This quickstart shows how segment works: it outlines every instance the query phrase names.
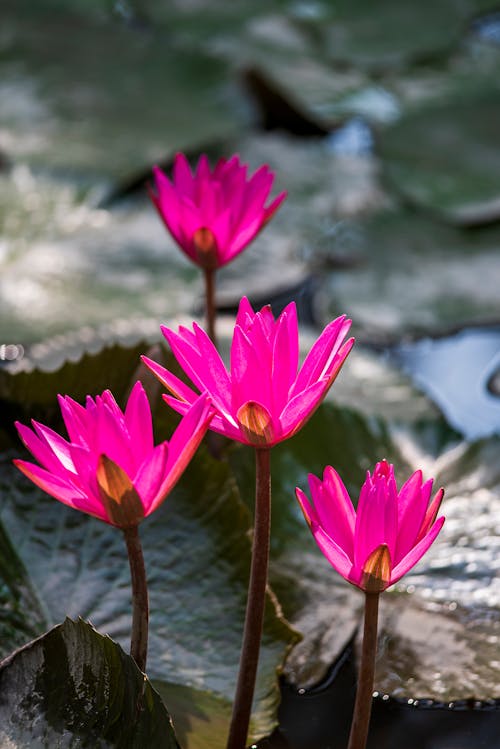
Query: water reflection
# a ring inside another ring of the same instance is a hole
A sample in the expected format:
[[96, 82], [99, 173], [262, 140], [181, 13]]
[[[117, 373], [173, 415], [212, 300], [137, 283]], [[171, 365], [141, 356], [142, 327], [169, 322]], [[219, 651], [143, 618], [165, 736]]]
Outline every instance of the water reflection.
[[494, 389], [500, 363], [500, 325], [489, 328], [467, 329], [447, 338], [433, 339], [426, 338], [412, 343], [397, 345], [390, 353], [391, 359], [398, 364], [410, 375], [417, 385], [435, 401], [444, 413], [450, 424], [468, 439], [476, 439], [500, 433], [500, 400]]

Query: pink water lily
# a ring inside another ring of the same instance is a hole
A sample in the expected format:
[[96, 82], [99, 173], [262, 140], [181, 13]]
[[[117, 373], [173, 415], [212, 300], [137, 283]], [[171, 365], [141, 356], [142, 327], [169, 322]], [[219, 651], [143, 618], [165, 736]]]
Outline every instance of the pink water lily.
[[[343, 342], [352, 321], [342, 316], [330, 323], [324, 330], [299, 368], [299, 343], [297, 313], [295, 303], [290, 303], [275, 321], [269, 305], [255, 313], [247, 299], [243, 298], [240, 303], [232, 338], [230, 370], [226, 369], [222, 358], [206, 333], [194, 322], [192, 331], [180, 326], [178, 334], [164, 326], [162, 330], [178, 362], [199, 390], [209, 393], [216, 413], [210, 424], [211, 429], [237, 441], [259, 447], [270, 447], [292, 436], [303, 426], [323, 399], [334, 381], [354, 342], [353, 338]], [[169, 371], [146, 357], [142, 357], [145, 363], [174, 396], [164, 396], [168, 404], [182, 414], [187, 412], [198, 394]]]
[[444, 522], [444, 517], [436, 518], [445, 491], [440, 488], [431, 501], [433, 479], [423, 483], [421, 470], [415, 471], [398, 492], [392, 464], [382, 461], [376, 464], [373, 474], [368, 473], [361, 490], [356, 513], [345, 487], [336, 471], [330, 466], [325, 469], [322, 481], [314, 475], [308, 475], [312, 504], [298, 487], [296, 495], [318, 546], [335, 569], [349, 582], [367, 592], [379, 592], [394, 584], [418, 562], [436, 538]]
[[205, 433], [212, 413], [209, 399], [205, 394], [194, 400], [169, 441], [154, 445], [150, 405], [141, 383], [137, 382], [133, 388], [124, 412], [119, 408], [109, 389], [94, 399], [88, 395], [84, 407], [69, 397], [59, 396], [59, 403], [69, 437], [68, 441], [48, 427], [33, 420], [33, 429], [16, 422], [20, 437], [40, 465], [23, 460], [14, 460], [15, 465], [39, 487], [64, 504], [122, 528], [136, 525], [158, 507], [175, 485], [192, 457]]
[[215, 269], [228, 263], [250, 243], [277, 210], [286, 196], [286, 192], [280, 193], [269, 205], [265, 205], [272, 187], [274, 175], [266, 165], [261, 166], [251, 177], [247, 177], [247, 165], [241, 163], [237, 155], [219, 160], [212, 172], [206, 155], [201, 156], [194, 174], [185, 156], [180, 153], [175, 156], [172, 181], [157, 167], [154, 168], [155, 189], [149, 190], [152, 200], [172, 237], [191, 260], [202, 267]]

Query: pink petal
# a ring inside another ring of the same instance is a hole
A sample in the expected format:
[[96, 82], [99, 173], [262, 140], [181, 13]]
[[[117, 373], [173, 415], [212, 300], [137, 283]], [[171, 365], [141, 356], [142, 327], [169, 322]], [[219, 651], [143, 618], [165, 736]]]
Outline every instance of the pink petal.
[[185, 383], [159, 364], [145, 356], [141, 356], [141, 359], [146, 366], [150, 369], [164, 386], [179, 399], [189, 403], [193, 402], [198, 396], [196, 392], [189, 388]]
[[96, 443], [94, 450], [98, 454], [104, 454], [119, 466], [127, 475], [131, 476], [135, 475], [138, 465], [137, 457], [132, 447], [123, 416], [119, 420], [107, 403], [98, 403]]
[[398, 535], [394, 560], [395, 566], [405, 556], [415, 543], [426, 513], [432, 483], [427, 482], [426, 488], [422, 487], [422, 471], [416, 471], [405, 483], [399, 492], [398, 505]]
[[355, 582], [351, 579], [352, 571], [352, 562], [345, 553], [328, 535], [320, 526], [313, 523], [311, 531], [316, 542], [323, 554], [340, 575], [350, 582]]
[[394, 559], [394, 549], [397, 530], [397, 495], [394, 486], [389, 485], [384, 479], [380, 478], [374, 482], [373, 487], [367, 489], [363, 485], [360, 495], [357, 510], [354, 538], [354, 562], [356, 569], [362, 570], [365, 563], [370, 554], [378, 547], [383, 544], [388, 546], [391, 558]]
[[70, 472], [74, 473], [74, 467], [71, 458], [69, 443], [53, 430], [33, 420], [32, 424], [40, 440], [45, 443], [54, 456], [60, 467]]
[[434, 541], [442, 528], [445, 518], [441, 516], [434, 524], [425, 537], [421, 539], [401, 561], [393, 568], [390, 585], [395, 583], [414, 566], [422, 557]]
[[14, 464], [37, 486], [62, 503], [76, 509], [80, 509], [101, 519], [106, 520], [106, 516], [102, 507], [98, 511], [93, 503], [89, 501], [87, 497], [77, 490], [75, 486], [50, 473], [39, 466], [23, 460], [14, 460]]
[[288, 192], [284, 191], [278, 195], [266, 209], [265, 207], [264, 215], [264, 219], [263, 224], [265, 225], [272, 217], [275, 214], [282, 203], [286, 199]]
[[[216, 408], [225, 415], [231, 411], [231, 388], [229, 378], [219, 354], [209, 337], [195, 324], [198, 348], [193, 347], [191, 341], [167, 328], [162, 328], [163, 333], [167, 339], [174, 355], [186, 373], [200, 390], [209, 392]], [[203, 348], [203, 356], [200, 350], [200, 344]]]
[[27, 448], [40, 463], [48, 470], [56, 474], [66, 475], [66, 471], [59, 460], [54, 454], [51, 448], [47, 445], [46, 441], [41, 439], [28, 427], [17, 422], [14, 422], [22, 441]]
[[263, 404], [268, 411], [273, 409], [271, 384], [271, 366], [270, 355], [266, 362], [265, 352], [260, 351], [253, 334], [253, 327], [247, 334], [239, 327], [235, 327], [231, 349], [231, 409], [234, 414], [245, 402], [257, 400]]
[[189, 196], [192, 200], [194, 196], [194, 187], [195, 183], [188, 161], [184, 154], [180, 153], [175, 155], [173, 170], [173, 180], [175, 188], [183, 195]]
[[[202, 439], [206, 431], [214, 413], [210, 397], [205, 392], [194, 402], [175, 430], [169, 442], [169, 461], [179, 461], [182, 457], [183, 453], [192, 451], [194, 453]], [[196, 447], [192, 447], [196, 442]]]
[[284, 408], [288, 400], [289, 392], [296, 378], [299, 358], [298, 324], [296, 307], [293, 303], [283, 312], [278, 321], [272, 356], [272, 383], [274, 408], [281, 412]]
[[141, 382], [137, 381], [133, 387], [127, 403], [124, 415], [125, 421], [133, 448], [137, 453], [137, 460], [140, 464], [153, 449], [154, 444], [152, 418], [149, 402]]
[[302, 392], [292, 398], [285, 407], [280, 416], [279, 421], [281, 425], [282, 439], [286, 439], [296, 433], [307, 421], [312, 415], [323, 399], [326, 393], [328, 382], [324, 380], [315, 383]]
[[58, 394], [58, 401], [69, 437], [72, 443], [88, 445], [89, 439], [88, 435], [89, 429], [89, 423], [91, 416], [90, 412], [84, 407], [68, 396], [64, 397]]
[[[315, 343], [306, 357], [303, 363], [293, 390], [294, 394], [303, 390], [309, 385], [325, 376], [330, 376], [332, 367], [336, 361], [336, 355], [351, 324], [351, 321], [346, 319], [345, 316], [341, 316], [329, 324], [323, 331]], [[345, 351], [344, 358], [347, 356], [348, 351]]]
[[331, 466], [327, 466], [324, 472], [322, 484], [318, 479], [318, 484], [311, 482], [311, 478], [317, 478], [310, 475], [310, 481], [311, 493], [321, 525], [325, 531], [345, 552], [350, 559], [354, 559], [354, 533], [356, 518], [356, 513], [348, 493], [339, 475]]
[[319, 525], [318, 515], [314, 506], [309, 501], [306, 495], [301, 489], [297, 487], [295, 491], [296, 493], [296, 497], [300, 505], [306, 521], [309, 527], [311, 528], [313, 522]]
[[166, 474], [149, 511], [156, 509], [163, 500], [171, 491], [181, 476], [191, 460], [206, 432], [211, 415], [211, 406], [210, 401], [204, 393], [193, 405], [184, 417], [172, 436], [169, 445], [167, 470]]
[[416, 540], [418, 543], [428, 531], [431, 525], [433, 524], [439, 510], [444, 494], [444, 489], [440, 488], [434, 497], [426, 512], [423, 522]]
[[163, 442], [152, 450], [141, 465], [133, 481], [133, 484], [141, 500], [144, 510], [145, 517], [152, 513], [165, 497], [166, 493], [161, 494], [161, 488], [166, 476], [169, 449], [167, 443]]
[[235, 327], [240, 327], [244, 331], [246, 331], [252, 322], [255, 317], [255, 313], [247, 297], [243, 296], [241, 299], [239, 305], [235, 323]]

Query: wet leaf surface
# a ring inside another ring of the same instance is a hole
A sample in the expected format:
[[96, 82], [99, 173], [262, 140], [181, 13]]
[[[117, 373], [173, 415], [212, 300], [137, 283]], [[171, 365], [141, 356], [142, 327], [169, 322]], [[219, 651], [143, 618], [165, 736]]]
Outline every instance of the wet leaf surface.
[[405, 334], [425, 334], [455, 330], [469, 323], [496, 320], [500, 315], [496, 281], [500, 262], [500, 229], [492, 226], [476, 232], [460, 230], [442, 225], [411, 211], [387, 210], [361, 220], [344, 221], [325, 247], [323, 262], [327, 266], [329, 253], [359, 258], [357, 266], [346, 272], [338, 269], [324, 274], [322, 290], [326, 297], [324, 320], [330, 319], [342, 309], [353, 318], [356, 330], [368, 341], [383, 343], [390, 342]]
[[466, 96], [462, 94], [439, 105], [421, 109], [404, 117], [380, 136], [379, 147], [384, 173], [389, 183], [409, 202], [424, 208], [451, 223], [461, 226], [471, 226], [498, 221], [500, 217], [500, 180], [498, 176], [500, 163], [497, 146], [497, 123], [500, 115], [498, 89], [491, 83], [472, 95]]
[[[201, 453], [187, 475], [152, 519], [140, 528], [150, 586], [151, 625], [148, 675], [163, 695], [180, 727], [179, 737], [189, 749], [223, 743], [227, 728], [238, 663], [249, 567], [250, 544], [248, 538], [249, 514], [240, 500], [228, 468]], [[3, 501], [1, 517], [4, 528], [26, 570], [30, 588], [34, 589], [47, 626], [69, 615], [90, 618], [96, 627], [127, 647], [130, 627], [130, 582], [124, 542], [119, 531], [65, 507], [31, 487], [13, 467], [3, 462], [1, 479]], [[295, 635], [277, 614], [271, 599], [267, 604], [265, 629], [254, 716], [254, 737], [265, 735], [273, 728], [278, 700], [276, 671]], [[3, 640], [3, 655], [16, 643]], [[5, 629], [12, 620], [8, 611]], [[14, 586], [7, 574], [6, 583]], [[177, 694], [178, 684], [185, 689]]]
[[97, 633], [93, 627], [85, 622], [66, 619], [43, 636], [15, 652], [12, 656], [0, 663], [0, 740], [3, 746], [15, 749], [26, 747], [87, 747], [91, 749], [140, 749], [146, 746], [154, 746], [160, 749], [179, 749], [172, 727], [169, 715], [159, 695], [139, 670], [133, 660], [113, 641]]
[[162, 159], [171, 152], [234, 130], [239, 121], [227, 104], [228, 99], [226, 69], [222, 62], [196, 49], [185, 48], [169, 35], [154, 30], [98, 20], [90, 14], [57, 10], [48, 3], [19, 3], [6, 0], [3, 4], [2, 70], [4, 97], [9, 105], [2, 109], [2, 146], [8, 155], [40, 167], [50, 166], [51, 171], [68, 170], [87, 178], [124, 176], [147, 163]]

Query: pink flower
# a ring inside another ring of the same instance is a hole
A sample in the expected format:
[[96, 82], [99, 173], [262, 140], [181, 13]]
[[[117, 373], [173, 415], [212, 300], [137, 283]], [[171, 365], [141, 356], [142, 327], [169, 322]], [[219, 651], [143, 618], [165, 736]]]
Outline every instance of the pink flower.
[[63, 503], [121, 528], [133, 527], [158, 508], [178, 480], [192, 457], [205, 433], [211, 415], [210, 402], [206, 395], [200, 396], [188, 410], [169, 441], [154, 446], [150, 406], [141, 383], [136, 382], [123, 413], [108, 390], [94, 399], [87, 395], [85, 408], [69, 397], [59, 396], [59, 403], [69, 437], [69, 442], [48, 427], [33, 421], [33, 430], [19, 423], [15, 423], [21, 439], [40, 465], [21, 460], [14, 461], [17, 467], [40, 488]]
[[184, 154], [177, 154], [175, 158], [172, 183], [157, 166], [153, 170], [157, 191], [150, 190], [151, 197], [160, 215], [173, 238], [192, 261], [204, 268], [213, 269], [227, 264], [251, 242], [276, 211], [286, 196], [286, 192], [281, 192], [266, 208], [265, 203], [271, 191], [274, 175], [265, 164], [247, 179], [247, 165], [241, 164], [237, 155], [229, 159], [220, 159], [211, 173], [207, 155], [201, 155], [196, 171], [193, 175]]
[[[243, 298], [240, 303], [232, 340], [230, 372], [225, 366], [216, 348], [204, 331], [194, 323], [192, 331], [181, 326], [178, 333], [162, 326], [162, 331], [179, 363], [196, 387], [210, 395], [216, 414], [209, 425], [211, 429], [237, 441], [260, 447], [270, 447], [292, 436], [303, 426], [323, 399], [334, 381], [354, 342], [352, 338], [342, 343], [351, 323], [343, 316], [330, 323], [317, 340], [299, 370], [299, 344], [297, 315], [294, 303], [289, 304], [276, 321], [269, 306], [255, 313], [247, 299]], [[175, 397], [164, 396], [167, 403], [180, 413], [186, 413], [198, 395], [194, 391], [173, 374], [152, 360], [143, 357], [144, 362]]]
[[347, 581], [368, 592], [380, 592], [396, 582], [416, 564], [434, 541], [441, 529], [445, 518], [436, 519], [444, 492], [441, 488], [431, 501], [432, 479], [422, 484], [422, 471], [415, 471], [398, 492], [392, 465], [383, 460], [376, 465], [372, 476], [369, 472], [362, 487], [356, 513], [345, 487], [336, 471], [330, 465], [324, 470], [323, 481], [309, 474], [309, 483], [313, 504], [309, 502], [304, 493], [297, 487], [296, 495], [317, 544], [324, 555], [332, 565]]

